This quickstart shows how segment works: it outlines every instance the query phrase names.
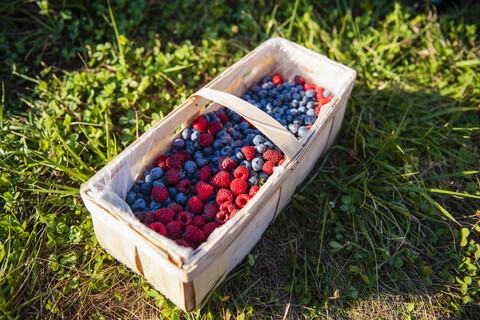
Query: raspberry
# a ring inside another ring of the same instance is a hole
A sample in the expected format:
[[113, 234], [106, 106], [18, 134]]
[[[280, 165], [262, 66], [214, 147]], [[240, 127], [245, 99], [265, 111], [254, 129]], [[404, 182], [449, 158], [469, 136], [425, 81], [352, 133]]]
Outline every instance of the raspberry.
[[225, 157], [221, 162], [219, 166], [219, 169], [222, 170], [229, 172], [234, 168], [236, 164], [234, 160], [228, 157]]
[[161, 155], [156, 161], [157, 166], [163, 169], [164, 171], [167, 167], [166, 160], [167, 160], [167, 156], [165, 155]]
[[200, 200], [205, 200], [209, 198], [213, 192], [214, 190], [213, 186], [207, 183], [199, 182], [196, 187], [196, 191]]
[[168, 224], [169, 222], [173, 221], [175, 214], [175, 213], [172, 209], [164, 208], [160, 208], [162, 209], [158, 209], [155, 214], [156, 219], [164, 224]]
[[184, 162], [187, 161], [191, 160], [191, 154], [188, 152], [184, 150], [180, 150], [182, 151], [179, 151], [175, 154], [178, 154], [182, 156], [183, 156], [184, 160]]
[[206, 221], [214, 219], [215, 216], [218, 211], [218, 209], [216, 205], [214, 204], [208, 203], [204, 205], [202, 216]]
[[236, 179], [240, 179], [247, 180], [249, 176], [249, 170], [244, 166], [240, 166], [236, 168], [234, 172], [234, 176]]
[[208, 133], [202, 133], [199, 137], [199, 139], [198, 140], [201, 146], [205, 147], [213, 143], [214, 139], [212, 135]]
[[186, 229], [184, 234], [183, 235], [183, 239], [188, 242], [198, 244], [204, 241], [205, 240], [205, 236], [202, 230], [192, 225], [188, 225]]
[[245, 180], [236, 178], [232, 181], [230, 185], [230, 189], [235, 197], [246, 192], [247, 188], [248, 188], [247, 183]]
[[229, 203], [233, 201], [233, 197], [232, 193], [228, 190], [224, 188], [223, 188], [219, 190], [216, 196], [216, 202], [219, 207], [222, 203], [227, 202]]
[[201, 216], [195, 216], [193, 219], [192, 225], [197, 227], [199, 228], [203, 228], [203, 227], [206, 223], [204, 218]]
[[281, 166], [286, 160], [285, 156], [284, 158], [283, 158], [279, 161], [278, 166]]
[[319, 105], [320, 107], [328, 103], [329, 102], [328, 99], [321, 97], [323, 98], [317, 99], [318, 103], [318, 107]]
[[310, 124], [306, 126], [308, 128], [306, 129], [311, 129], [313, 126], [313, 124]]
[[181, 224], [177, 221], [171, 221], [165, 226], [166, 230], [166, 234], [169, 238], [173, 239], [177, 239], [182, 237], [183, 233]]
[[236, 209], [235, 205], [233, 203], [229, 202], [225, 202], [220, 205], [220, 211], [225, 211], [229, 212], [229, 213], [235, 209]]
[[266, 150], [263, 154], [263, 159], [268, 161], [269, 160], [274, 162], [274, 164], [276, 164], [283, 158], [282, 154], [279, 151], [271, 149], [270, 150]]
[[191, 181], [187, 179], [182, 179], [176, 186], [177, 191], [183, 193], [187, 194], [190, 193], [191, 183]]
[[204, 233], [206, 240], [210, 235], [218, 226], [218, 224], [214, 222], [209, 222], [211, 223], [207, 223], [202, 229], [202, 230]]
[[178, 169], [169, 169], [165, 174], [165, 181], [169, 184], [174, 185], [179, 182], [180, 178], [181, 180], [181, 175]]
[[330, 95], [327, 99], [327, 100], [329, 103], [332, 99], [333, 101], [334, 96], [332, 95]]
[[222, 225], [223, 224], [227, 221], [229, 220], [229, 216], [227, 211], [221, 210], [223, 211], [220, 211], [216, 214], [215, 221], [218, 225]]
[[168, 192], [166, 188], [160, 185], [153, 187], [152, 192], [152, 198], [156, 201], [160, 203], [162, 203], [168, 200], [169, 197]]
[[246, 146], [242, 148], [241, 151], [243, 155], [247, 161], [252, 161], [255, 157], [256, 152], [255, 147], [251, 146]]
[[188, 209], [191, 213], [198, 214], [202, 211], [203, 208], [203, 204], [199, 198], [195, 196], [192, 196], [188, 201], [187, 205]]
[[252, 186], [249, 191], [248, 195], [251, 197], [255, 196], [259, 190], [259, 187], [257, 186]]
[[177, 215], [176, 220], [177, 221], [181, 224], [182, 228], [183, 226], [184, 228], [192, 223], [192, 219], [191, 214], [185, 211], [182, 211]]
[[176, 241], [176, 245], [177, 244], [181, 246], [194, 249], [196, 248], [195, 244], [190, 243], [182, 239], [177, 239]]
[[193, 122], [192, 124], [193, 128], [200, 132], [206, 132], [207, 128], [207, 123], [206, 119], [201, 116], [198, 116]]
[[322, 87], [317, 87], [315, 90], [317, 98], [318, 101], [318, 97], [324, 98], [323, 97], [323, 92], [326, 90]]
[[222, 124], [219, 122], [212, 122], [208, 124], [208, 130], [207, 128], [208, 133], [212, 135], [213, 136], [222, 128]]
[[229, 121], [228, 117], [224, 114], [226, 113], [220, 112], [216, 114], [218, 115], [217, 116], [220, 120], [220, 121], [223, 125]]
[[252, 198], [248, 195], [246, 194], [242, 194], [238, 196], [237, 197], [235, 201], [235, 202], [238, 208], [242, 209], [249, 201]]
[[146, 225], [150, 225], [151, 223], [155, 222], [156, 218], [155, 213], [152, 211], [148, 211], [145, 215], [144, 222]]
[[282, 75], [276, 74], [272, 77], [272, 82], [275, 86], [276, 85], [283, 83], [283, 80], [281, 76]]
[[318, 117], [319, 112], [320, 114], [321, 106], [316, 106], [314, 112], [315, 110], [315, 116]]
[[305, 83], [303, 86], [304, 91], [311, 90], [309, 89], [315, 90], [315, 85], [312, 83]]
[[296, 85], [304, 85], [305, 83], [305, 79], [301, 76], [297, 75], [294, 77], [294, 81]]
[[167, 166], [171, 169], [175, 169], [180, 170], [183, 168], [184, 158], [182, 155], [177, 153], [177, 154], [174, 155], [168, 158], [167, 158], [166, 162]]
[[180, 213], [182, 210], [183, 212], [183, 210], [182, 206], [173, 202], [169, 205], [168, 204], [168, 209], [169, 209], [173, 210], [176, 214]]
[[234, 217], [238, 212], [239, 210], [235, 208], [236, 209], [234, 209], [229, 213], [229, 217], [230, 219], [234, 218]]
[[212, 178], [210, 182], [213, 187], [218, 188], [227, 188], [230, 186], [231, 180], [230, 175], [228, 172], [224, 171], [220, 171]]
[[211, 168], [207, 166], [205, 166], [200, 169], [197, 176], [200, 180], [205, 181], [209, 181], [209, 180], [211, 176]]
[[147, 227], [149, 228], [160, 234], [165, 236], [166, 234], [166, 230], [165, 226], [161, 223], [159, 222], [155, 222], [151, 224]]
[[269, 160], [265, 162], [262, 168], [263, 172], [269, 175], [273, 174], [273, 168], [275, 167], [275, 163], [274, 162]]

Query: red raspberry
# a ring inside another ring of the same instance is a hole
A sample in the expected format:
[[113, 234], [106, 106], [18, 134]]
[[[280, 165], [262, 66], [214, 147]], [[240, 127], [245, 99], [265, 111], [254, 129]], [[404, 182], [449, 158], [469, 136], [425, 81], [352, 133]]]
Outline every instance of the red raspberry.
[[192, 184], [190, 180], [186, 179], [182, 179], [176, 186], [177, 191], [183, 193], [187, 194], [190, 193], [190, 189]]
[[202, 229], [203, 233], [204, 232], [206, 240], [210, 235], [218, 226], [218, 224], [214, 222], [208, 222]]
[[318, 103], [318, 107], [319, 105], [320, 107], [328, 103], [329, 102], [328, 99], [321, 97], [323, 98], [317, 99]]
[[308, 128], [306, 129], [311, 129], [313, 126], [313, 124], [310, 124], [306, 126]]
[[315, 115], [317, 118], [319, 114], [321, 109], [321, 106], [316, 106], [314, 112], [315, 110]]
[[176, 245], [177, 244], [184, 247], [195, 249], [196, 247], [196, 245], [188, 242], [182, 239], [177, 239], [176, 241]]
[[165, 236], [166, 234], [166, 230], [165, 226], [161, 223], [159, 222], [155, 222], [151, 224], [147, 227], [149, 228], [160, 234]]
[[204, 166], [206, 167], [203, 167], [199, 170], [197, 178], [198, 177], [200, 180], [205, 181], [209, 181], [209, 180], [211, 176], [211, 168], [208, 166]]
[[168, 192], [166, 188], [160, 185], [153, 187], [152, 191], [152, 195], [153, 199], [157, 202], [162, 203], [168, 200], [169, 197]]
[[218, 225], [222, 225], [223, 224], [229, 220], [229, 215], [227, 211], [222, 210], [217, 213], [215, 217], [215, 221]]
[[185, 211], [182, 211], [177, 215], [176, 220], [177, 221], [180, 223], [183, 228], [184, 228], [192, 223], [192, 219], [191, 214]]
[[233, 219], [236, 214], [237, 214], [239, 210], [235, 208], [235, 209], [232, 210], [229, 214], [229, 218], [232, 219]]
[[272, 78], [272, 82], [275, 86], [276, 85], [283, 83], [283, 80], [280, 74], [275, 74]]
[[297, 75], [294, 77], [294, 81], [296, 85], [304, 85], [305, 83], [305, 79], [301, 76]]
[[217, 214], [218, 210], [217, 206], [214, 204], [208, 203], [204, 205], [202, 216], [204, 219], [208, 221], [214, 219], [215, 215]]
[[220, 211], [226, 211], [230, 213], [232, 210], [236, 209], [235, 205], [234, 204], [230, 202], [231, 203], [227, 202], [225, 202], [220, 205]]
[[219, 112], [218, 111], [217, 116], [220, 120], [220, 121], [223, 125], [229, 121], [228, 117], [223, 112]]
[[230, 189], [235, 197], [246, 192], [247, 188], [248, 188], [247, 183], [245, 180], [236, 178], [232, 181], [230, 185]]
[[198, 140], [201, 146], [205, 147], [213, 143], [214, 139], [214, 138], [211, 134], [207, 133], [203, 133], [199, 136]]
[[148, 211], [145, 215], [144, 222], [147, 226], [154, 222], [155, 222], [156, 218], [155, 213], [152, 211]]
[[248, 195], [251, 197], [255, 196], [259, 190], [259, 187], [257, 186], [252, 186], [249, 191]]
[[210, 135], [215, 136], [216, 133], [222, 129], [222, 124], [219, 122], [210, 122], [208, 125], [208, 129], [207, 130]]
[[281, 166], [286, 160], [285, 156], [284, 158], [283, 158], [279, 161], [278, 166]]
[[172, 202], [169, 206], [168, 204], [168, 209], [169, 209], [173, 210], [176, 214], [180, 213], [182, 210], [183, 212], [183, 210], [182, 206], [176, 203]]
[[169, 238], [173, 239], [177, 239], [182, 237], [183, 233], [181, 224], [177, 221], [171, 221], [165, 226], [166, 230], [166, 234]]
[[207, 123], [206, 119], [201, 116], [199, 116], [193, 121], [192, 125], [195, 130], [202, 132], [206, 132], [207, 130]]
[[275, 167], [275, 163], [274, 162], [269, 160], [265, 162], [262, 168], [263, 172], [269, 175], [273, 174], [273, 168]]
[[272, 161], [276, 164], [283, 158], [282, 154], [279, 151], [271, 149], [270, 150], [266, 150], [263, 154], [263, 159], [268, 161], [268, 160]]
[[181, 150], [176, 153], [177, 154], [178, 154], [182, 156], [183, 156], [184, 160], [184, 162], [187, 161], [191, 160], [191, 154], [188, 152], [184, 150]]
[[242, 194], [238, 196], [237, 197], [235, 201], [235, 202], [238, 208], [242, 209], [249, 201], [252, 198], [248, 195], [246, 194]]
[[305, 83], [303, 86], [304, 91], [311, 90], [309, 89], [315, 90], [315, 85], [312, 83]]
[[236, 168], [234, 172], [234, 177], [238, 179], [248, 180], [249, 174], [249, 170], [244, 166], [240, 166]]
[[328, 103], [329, 102], [332, 100], [333, 100], [334, 96], [333, 94], [331, 95], [327, 98]]
[[166, 159], [167, 161], [167, 156], [165, 155], [161, 155], [156, 161], [157, 166], [165, 170], [167, 168]]
[[246, 146], [242, 148], [241, 151], [247, 161], [252, 161], [255, 157], [256, 152], [255, 147], [251, 146]]
[[218, 188], [227, 188], [230, 186], [231, 180], [230, 175], [228, 172], [224, 171], [220, 171], [212, 178], [210, 182], [213, 187]]
[[156, 219], [164, 224], [168, 224], [169, 222], [173, 221], [175, 214], [176, 213], [172, 210], [167, 208], [160, 208], [162, 209], [158, 209], [155, 214]]
[[165, 172], [165, 181], [169, 184], [174, 185], [178, 183], [181, 178], [181, 174], [180, 174], [179, 170], [175, 169], [171, 169]]
[[168, 158], [167, 158], [166, 162], [167, 166], [171, 169], [175, 169], [180, 170], [183, 168], [184, 158], [182, 155], [177, 153], [172, 156]]
[[199, 228], [203, 228], [203, 227], [206, 223], [204, 218], [202, 216], [198, 216], [198, 215], [193, 218], [193, 220], [192, 225], [195, 226]]
[[184, 234], [183, 235], [183, 239], [188, 242], [196, 244], [199, 244], [205, 240], [205, 236], [202, 230], [192, 225], [188, 225], [190, 226], [187, 226]]
[[[317, 98], [318, 97], [324, 98], [323, 97], [323, 92], [326, 90], [322, 87], [317, 87], [315, 90]], [[318, 98], [317, 99], [318, 101]]]
[[199, 182], [196, 187], [196, 191], [200, 200], [205, 200], [209, 198], [213, 192], [214, 190], [213, 186], [207, 183]]
[[216, 202], [218, 206], [225, 202], [229, 203], [233, 201], [233, 197], [232, 193], [228, 190], [224, 188], [221, 188], [217, 193], [216, 198]]
[[229, 172], [236, 166], [234, 165], [236, 165], [234, 160], [228, 157], [224, 157], [219, 166], [219, 169], [222, 170]]
[[191, 213], [198, 214], [202, 211], [203, 208], [203, 204], [199, 198], [195, 196], [192, 196], [188, 201], [187, 205], [188, 209]]

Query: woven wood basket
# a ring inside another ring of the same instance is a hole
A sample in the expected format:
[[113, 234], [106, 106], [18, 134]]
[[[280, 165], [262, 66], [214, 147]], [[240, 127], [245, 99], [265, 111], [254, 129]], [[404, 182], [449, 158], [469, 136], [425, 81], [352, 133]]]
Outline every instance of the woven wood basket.
[[[198, 310], [207, 300], [210, 292], [220, 284], [231, 270], [247, 255], [260, 238], [268, 226], [288, 203], [297, 185], [301, 183], [312, 169], [319, 157], [330, 148], [340, 127], [356, 75], [355, 71], [294, 43], [280, 38], [273, 38], [262, 44], [209, 83], [149, 130], [97, 173], [81, 189], [81, 196], [92, 217], [96, 237], [101, 245], [114, 257], [145, 278], [157, 289], [186, 312]], [[224, 106], [231, 109], [243, 116], [276, 144], [286, 155], [288, 160], [273, 173], [257, 194], [234, 218], [215, 230], [205, 243], [194, 250], [176, 245], [174, 241], [155, 233], [137, 220], [125, 200], [126, 194], [147, 168], [152, 168], [158, 156], [171, 148], [172, 142], [181, 133], [173, 134], [179, 126], [188, 126], [200, 113], [218, 110]], [[292, 80], [295, 74], [302, 75], [306, 80], [331, 91], [335, 98], [323, 107], [314, 125], [302, 139], [298, 140], [273, 118], [254, 106], [238, 98], [263, 76], [280, 73], [285, 80]]]

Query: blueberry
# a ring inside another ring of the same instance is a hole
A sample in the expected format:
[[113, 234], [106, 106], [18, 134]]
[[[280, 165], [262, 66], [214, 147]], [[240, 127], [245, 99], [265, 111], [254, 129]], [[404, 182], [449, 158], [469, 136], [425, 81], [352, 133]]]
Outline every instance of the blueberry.
[[212, 152], [213, 154], [213, 147], [210, 145], [205, 147], [204, 146], [203, 153], [206, 157], [207, 156], [211, 154]]
[[182, 139], [178, 139], [180, 138], [173, 140], [173, 147], [179, 149], [184, 149], [185, 145], [185, 141]]
[[143, 174], [144, 176], [145, 177], [150, 174], [150, 170], [146, 169]]
[[232, 147], [228, 146], [225, 146], [225, 147], [221, 149], [221, 154], [224, 156], [230, 156], [233, 154], [233, 150]]
[[328, 98], [332, 93], [328, 90], [324, 90], [323, 95], [324, 98]]
[[223, 147], [223, 145], [222, 141], [218, 140], [214, 140], [213, 145], [212, 143], [213, 148], [217, 150]]
[[135, 185], [132, 189], [132, 191], [136, 193], [136, 194], [140, 192], [140, 186], [139, 185]]
[[264, 164], [264, 163], [263, 159], [257, 157], [252, 160], [252, 169], [258, 172], [259, 171], [261, 171]]
[[192, 131], [190, 139], [195, 142], [196, 141], [198, 141], [198, 139], [201, 133], [198, 131], [194, 129], [192, 129]]
[[153, 181], [152, 185], [153, 187], [158, 186], [165, 186], [165, 184], [160, 181], [156, 180], [154, 181]]
[[297, 134], [299, 127], [299, 125], [295, 123], [292, 123], [288, 125], [288, 130], [293, 134]]
[[315, 122], [316, 118], [315, 116], [306, 116], [304, 120], [305, 124], [313, 124]]
[[301, 96], [297, 93], [293, 93], [292, 95], [292, 99], [296, 100], [300, 100], [301, 98]]
[[129, 191], [126, 196], [126, 201], [128, 204], [132, 204], [135, 200], [136, 193], [132, 191]]
[[268, 148], [267, 147], [266, 145], [262, 143], [263, 144], [259, 144], [255, 146], [255, 149], [257, 153], [261, 153], [266, 152], [264, 151]]
[[305, 136], [305, 135], [308, 131], [307, 127], [305, 126], [301, 126], [298, 130], [298, 136], [301, 137]]
[[163, 169], [159, 167], [154, 167], [156, 168], [151, 169], [150, 174], [154, 180], [156, 180], [163, 176]]
[[190, 160], [186, 162], [185, 161], [184, 168], [185, 172], [190, 175], [193, 175], [197, 169], [197, 166], [195, 162]]
[[188, 141], [192, 143], [191, 144], [186, 146], [185, 151], [191, 154], [193, 154], [195, 151], [195, 149], [193, 141]]
[[272, 142], [271, 141], [267, 141], [263, 144], [266, 146], [266, 149], [273, 149], [274, 146]]
[[316, 93], [315, 90], [311, 89], [310, 89], [305, 92], [305, 96], [309, 98], [314, 97], [315, 97]]
[[138, 179], [140, 180], [137, 180], [136, 185], [140, 187], [143, 183], [144, 185], [144, 181], [142, 179]]
[[150, 174], [149, 174], [145, 176], [145, 184], [152, 184], [154, 179]]
[[146, 208], [146, 201], [143, 199], [138, 199], [134, 201], [131, 207], [133, 211], [142, 210]]
[[243, 153], [240, 151], [236, 151], [235, 153], [235, 157], [239, 160], [243, 160], [244, 158]]
[[160, 209], [161, 205], [160, 207], [160, 204], [155, 201], [152, 201], [149, 206], [150, 210], [155, 211], [159, 209]]
[[240, 166], [244, 166], [245, 167], [249, 170], [251, 169], [251, 162], [246, 160], [244, 160], [240, 162]]
[[265, 139], [262, 135], [258, 134], [254, 136], [253, 141], [252, 139], [253, 144], [258, 145], [264, 142], [265, 140]]
[[146, 195], [150, 194], [152, 190], [153, 187], [151, 183], [144, 183], [140, 188], [142, 193]]
[[208, 160], [204, 158], [200, 158], [196, 160], [196, 163], [199, 168], [200, 166], [200, 168], [208, 165]]
[[175, 202], [180, 205], [183, 206], [187, 203], [187, 196], [183, 193], [178, 193], [175, 197]]
[[290, 104], [292, 108], [297, 108], [299, 105], [299, 101], [297, 100], [292, 100]]
[[308, 109], [306, 113], [307, 116], [315, 116], [315, 110], [313, 109]]
[[249, 177], [247, 181], [248, 188], [249, 187], [251, 187], [257, 185], [257, 178], [253, 176], [251, 177]]
[[230, 135], [231, 134], [226, 133], [220, 136], [220, 141], [224, 144], [225, 144], [229, 143], [232, 139]]
[[193, 157], [195, 160], [199, 158], [202, 158], [203, 156], [203, 152], [201, 151], [196, 151], [193, 156]]
[[174, 187], [168, 187], [167, 190], [169, 194], [169, 197], [173, 197], [172, 198], [176, 196], [178, 192]]
[[191, 129], [187, 128], [185, 128], [182, 132], [182, 136], [184, 140], [190, 140], [190, 137], [192, 133]]
[[249, 127], [249, 123], [247, 122], [243, 122], [238, 126], [243, 130], [247, 130]]
[[289, 110], [288, 114], [294, 117], [298, 115], [298, 109], [293, 108]]
[[265, 182], [268, 178], [269, 177], [268, 174], [267, 174], [263, 172], [262, 171], [259, 175], [259, 178], [263, 180]]
[[302, 106], [298, 108], [298, 112], [302, 114], [305, 114], [307, 110], [308, 109], [304, 106]]

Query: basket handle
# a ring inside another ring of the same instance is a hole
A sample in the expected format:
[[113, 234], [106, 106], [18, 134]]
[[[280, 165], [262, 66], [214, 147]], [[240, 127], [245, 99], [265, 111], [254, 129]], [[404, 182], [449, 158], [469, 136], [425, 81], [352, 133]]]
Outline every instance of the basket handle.
[[258, 108], [244, 100], [231, 94], [224, 92], [208, 88], [202, 88], [191, 96], [189, 99], [194, 101], [197, 97], [202, 97], [215, 102], [232, 110], [242, 116], [264, 134], [284, 152], [288, 159], [292, 159], [301, 150], [302, 145], [293, 134], [287, 130], [276, 120]]

